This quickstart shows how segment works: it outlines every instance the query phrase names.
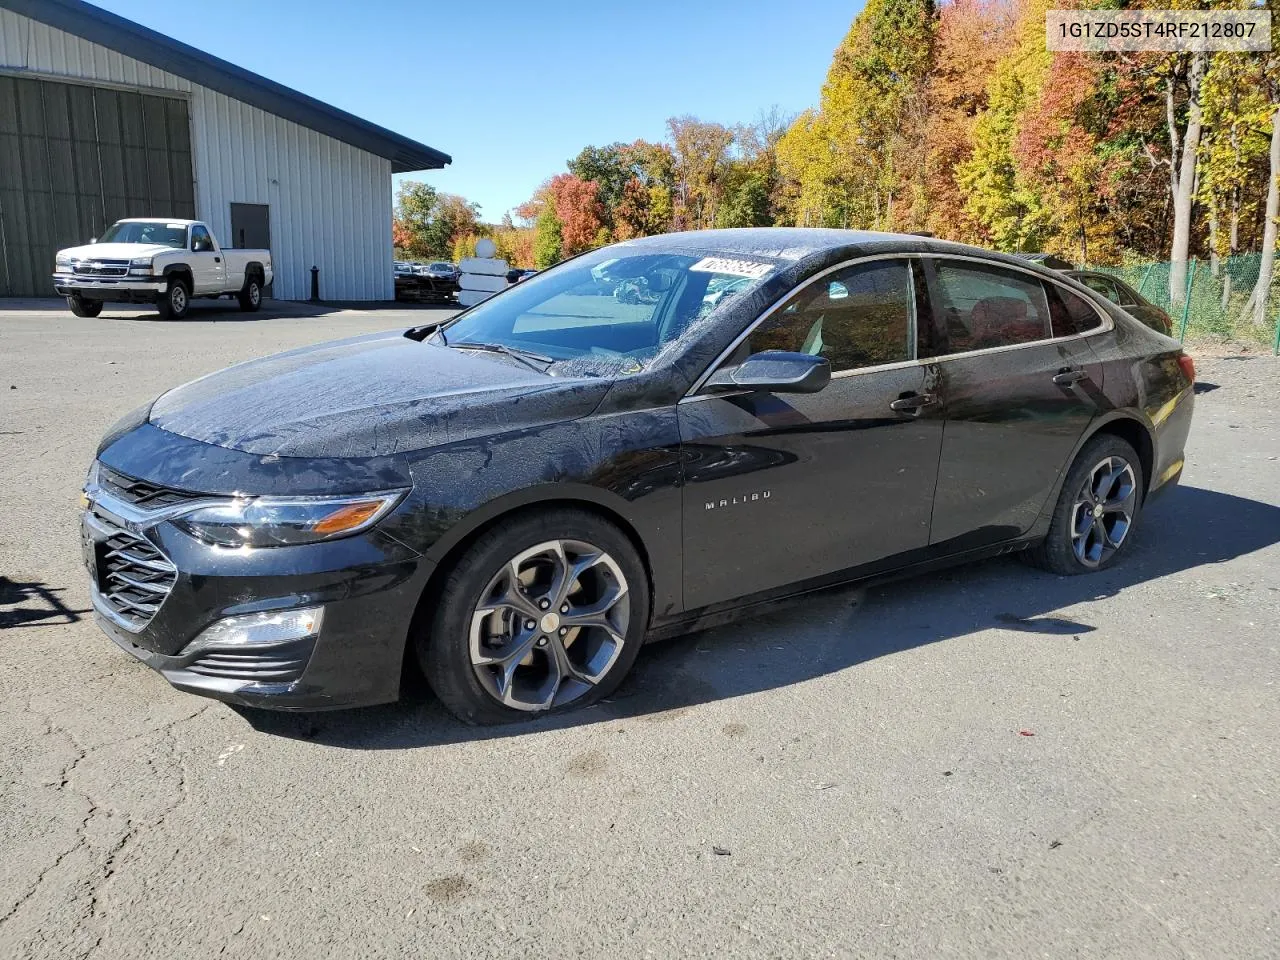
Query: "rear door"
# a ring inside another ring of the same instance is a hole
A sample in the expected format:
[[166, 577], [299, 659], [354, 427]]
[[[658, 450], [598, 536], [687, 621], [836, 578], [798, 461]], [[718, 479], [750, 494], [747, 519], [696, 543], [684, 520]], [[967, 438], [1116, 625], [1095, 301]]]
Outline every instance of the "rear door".
[[818, 277], [765, 317], [723, 362], [728, 366], [765, 350], [801, 351], [828, 357], [833, 371], [831, 382], [819, 393], [694, 394], [678, 405], [684, 467], [683, 533], [686, 607], [695, 608], [783, 586], [926, 547], [942, 433], [941, 406], [933, 400], [929, 374], [915, 361], [916, 303], [912, 266], [906, 258], [856, 263]]
[[973, 259], [936, 257], [924, 261], [937, 345], [938, 394], [945, 405], [945, 419], [930, 542], [959, 550], [987, 545], [1017, 537], [1029, 529], [1043, 507], [1078, 440], [1102, 406], [1103, 369], [1089, 345], [1088, 333], [1110, 323], [1080, 296], [1029, 271]]

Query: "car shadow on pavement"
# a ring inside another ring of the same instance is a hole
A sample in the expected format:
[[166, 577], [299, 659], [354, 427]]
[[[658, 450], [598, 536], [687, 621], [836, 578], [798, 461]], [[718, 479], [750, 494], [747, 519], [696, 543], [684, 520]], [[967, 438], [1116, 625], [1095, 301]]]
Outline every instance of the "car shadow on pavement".
[[257, 731], [349, 749], [397, 749], [508, 737], [625, 718], [657, 719], [695, 705], [795, 684], [878, 658], [990, 628], [1012, 630], [1053, 641], [1074, 638], [1094, 630], [1083, 613], [1078, 621], [1055, 615], [1055, 611], [1116, 595], [1136, 584], [1222, 563], [1280, 542], [1280, 507], [1200, 488], [1180, 487], [1153, 504], [1128, 555], [1117, 565], [1093, 576], [1058, 577], [1005, 557], [861, 590], [847, 586], [771, 607], [767, 613], [726, 626], [648, 646], [616, 695], [590, 708], [520, 724], [480, 728], [467, 726], [449, 716], [417, 679], [398, 704], [309, 715], [237, 710]]

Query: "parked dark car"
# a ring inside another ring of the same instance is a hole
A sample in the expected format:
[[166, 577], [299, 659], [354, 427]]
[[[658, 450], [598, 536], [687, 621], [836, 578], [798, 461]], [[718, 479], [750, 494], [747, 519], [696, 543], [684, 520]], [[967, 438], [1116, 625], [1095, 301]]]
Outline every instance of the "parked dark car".
[[460, 288], [456, 269], [452, 264], [444, 263], [421, 264], [397, 262], [395, 266], [395, 296], [397, 300], [446, 302], [452, 300]]
[[1118, 278], [1109, 274], [1094, 271], [1073, 270], [1064, 272], [1068, 276], [1091, 289], [1156, 331], [1171, 336], [1173, 327], [1172, 319], [1167, 312], [1143, 298], [1138, 292]]
[[[447, 708], [470, 722], [499, 722], [589, 703], [617, 688], [646, 640], [721, 623], [757, 603], [822, 587], [1017, 551], [1057, 574], [1087, 573], [1115, 563], [1152, 498], [1178, 481], [1193, 408], [1194, 366], [1178, 345], [1072, 279], [1009, 256], [918, 237], [848, 231], [761, 229], [677, 234], [633, 240], [568, 260], [444, 322], [308, 347], [239, 365], [172, 390], [125, 418], [103, 440], [87, 481], [83, 536], [94, 610], [109, 636], [180, 689], [252, 706], [308, 710], [395, 700], [408, 653]], [[645, 301], [621, 302], [592, 272], [604, 260], [617, 283], [644, 281]]]
[[1054, 270], [1073, 270], [1076, 266], [1068, 260], [1053, 254], [1037, 252], [1015, 254], [1020, 258]]

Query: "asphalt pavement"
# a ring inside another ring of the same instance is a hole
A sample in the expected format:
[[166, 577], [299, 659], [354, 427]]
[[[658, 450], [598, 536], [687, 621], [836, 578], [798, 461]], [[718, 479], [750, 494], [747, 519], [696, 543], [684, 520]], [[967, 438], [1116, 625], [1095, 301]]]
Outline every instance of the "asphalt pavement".
[[420, 689], [399, 705], [322, 715], [249, 713], [177, 692], [102, 636], [91, 620], [77, 537], [77, 493], [99, 437], [120, 416], [168, 387], [237, 361], [304, 344], [421, 322], [424, 312], [271, 306], [256, 316], [199, 304], [187, 321], [165, 324], [141, 309], [76, 320], [55, 302], [0, 304], [0, 958], [414, 957], [904, 957], [1263, 958], [1280, 954], [1280, 363], [1270, 358], [1205, 360], [1183, 486], [1149, 509], [1125, 562], [1099, 575], [1061, 579], [1005, 558], [873, 589], [825, 593], [736, 625], [645, 648], [634, 674], [610, 703], [525, 727], [476, 730], [456, 723]]

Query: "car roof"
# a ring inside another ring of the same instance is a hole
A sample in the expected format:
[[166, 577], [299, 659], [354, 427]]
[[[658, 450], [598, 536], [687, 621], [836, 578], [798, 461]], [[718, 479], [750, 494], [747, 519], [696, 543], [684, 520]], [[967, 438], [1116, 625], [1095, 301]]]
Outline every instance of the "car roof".
[[115, 222], [130, 223], [162, 223], [189, 226], [202, 223], [202, 221], [175, 218], [155, 217], [142, 217], [138, 218], [124, 218]]
[[753, 255], [797, 261], [816, 255], [842, 254], [851, 257], [881, 253], [947, 254], [973, 256], [1025, 268], [1029, 265], [1041, 266], [1033, 261], [969, 245], [910, 234], [860, 230], [782, 227], [742, 228], [678, 232], [628, 240], [614, 245], [612, 249], [640, 249], [656, 252], [687, 250], [703, 250], [715, 253]]

